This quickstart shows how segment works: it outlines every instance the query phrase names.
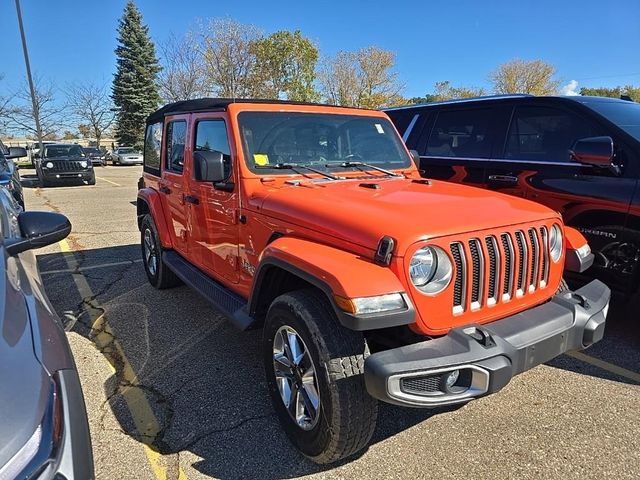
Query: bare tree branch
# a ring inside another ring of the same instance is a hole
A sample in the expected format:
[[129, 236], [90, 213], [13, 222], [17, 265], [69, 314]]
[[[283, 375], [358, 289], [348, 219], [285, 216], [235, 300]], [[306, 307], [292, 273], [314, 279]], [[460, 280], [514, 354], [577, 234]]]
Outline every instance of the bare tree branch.
[[96, 139], [96, 143], [99, 148], [100, 141], [105, 132], [113, 125], [115, 118], [115, 113], [111, 99], [109, 94], [107, 85], [97, 85], [88, 83], [70, 85], [66, 90], [68, 108], [75, 118], [78, 124], [87, 124], [92, 134]]
[[167, 103], [206, 96], [209, 91], [206, 75], [206, 69], [202, 53], [203, 47], [198, 42], [198, 36], [189, 31], [181, 41], [172, 35], [160, 48], [162, 56], [162, 63], [163, 69], [159, 75], [158, 82], [162, 98]]

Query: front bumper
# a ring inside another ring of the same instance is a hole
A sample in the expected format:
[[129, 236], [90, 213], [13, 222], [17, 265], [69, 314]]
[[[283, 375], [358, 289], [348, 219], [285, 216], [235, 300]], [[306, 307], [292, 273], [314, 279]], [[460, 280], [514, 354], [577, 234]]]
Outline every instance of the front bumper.
[[[611, 291], [601, 281], [595, 280], [576, 291], [556, 295], [548, 302], [520, 313], [482, 326], [474, 325], [453, 329], [443, 337], [372, 354], [365, 362], [365, 381], [367, 389], [373, 397], [397, 405], [420, 407], [431, 407], [461, 403], [499, 391], [516, 375], [569, 351], [584, 349], [603, 338]], [[447, 385], [446, 380], [456, 369], [459, 373], [458, 380], [452, 385]]]
[[48, 170], [42, 169], [41, 173], [44, 180], [51, 183], [58, 182], [81, 181], [88, 181], [92, 179], [95, 175], [93, 169], [89, 169], [78, 171], [70, 171]]

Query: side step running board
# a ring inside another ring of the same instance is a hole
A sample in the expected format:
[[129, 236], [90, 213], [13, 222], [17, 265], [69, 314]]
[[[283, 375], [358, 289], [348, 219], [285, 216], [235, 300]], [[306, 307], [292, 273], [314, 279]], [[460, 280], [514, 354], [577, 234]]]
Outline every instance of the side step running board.
[[188, 262], [174, 251], [165, 251], [163, 254], [163, 261], [184, 283], [197, 292], [225, 315], [232, 323], [236, 327], [242, 330], [250, 328], [254, 320], [248, 313], [248, 305], [245, 299], [241, 297], [208, 276], [196, 267]]

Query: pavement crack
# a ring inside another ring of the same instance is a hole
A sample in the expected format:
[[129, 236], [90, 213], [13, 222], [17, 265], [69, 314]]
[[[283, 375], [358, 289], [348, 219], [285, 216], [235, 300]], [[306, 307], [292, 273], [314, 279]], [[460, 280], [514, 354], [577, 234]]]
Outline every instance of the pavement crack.
[[211, 429], [206, 431], [185, 443], [179, 447], [176, 451], [182, 451], [191, 449], [197, 443], [207, 437], [214, 434], [220, 433], [224, 433], [232, 431], [240, 428], [246, 424], [250, 422], [267, 418], [271, 418], [271, 415], [264, 414], [245, 418], [232, 425], [226, 427], [218, 428]]

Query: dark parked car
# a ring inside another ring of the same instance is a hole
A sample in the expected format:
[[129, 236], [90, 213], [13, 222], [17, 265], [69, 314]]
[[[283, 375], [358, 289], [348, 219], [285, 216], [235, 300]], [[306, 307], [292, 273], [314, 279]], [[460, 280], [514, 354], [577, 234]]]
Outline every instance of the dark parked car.
[[107, 162], [106, 157], [106, 152], [98, 148], [92, 147], [84, 147], [83, 149], [86, 155], [91, 161], [93, 165], [97, 165], [106, 166]]
[[39, 155], [35, 164], [38, 177], [42, 186], [48, 186], [53, 184], [57, 184], [75, 182], [86, 182], [90, 185], [94, 185], [96, 181], [95, 174], [91, 160], [85, 154], [83, 150], [79, 145], [73, 144], [52, 144], [44, 146], [44, 155]]
[[0, 479], [74, 479], [93, 478], [93, 460], [85, 405], [77, 372], [61, 321], [47, 299], [32, 250], [59, 241], [67, 236], [72, 226], [64, 215], [47, 212], [21, 212], [8, 190], [0, 189], [0, 260], [2, 267], [0, 278], [0, 417]]
[[387, 110], [409, 148], [417, 151], [423, 175], [484, 188], [530, 199], [544, 204], [560, 212], [567, 224], [576, 227], [587, 237], [596, 257], [595, 265], [586, 272], [592, 277], [598, 277], [619, 291], [630, 294], [637, 293], [640, 281], [640, 104], [618, 99], [595, 97], [537, 97], [525, 95], [516, 95], [445, 102], [396, 108]]
[[26, 157], [27, 153], [25, 149], [20, 147], [6, 147], [0, 140], [0, 186], [9, 190], [22, 209], [24, 210], [25, 206], [22, 186], [18, 167], [14, 163], [13, 159], [17, 158]]

